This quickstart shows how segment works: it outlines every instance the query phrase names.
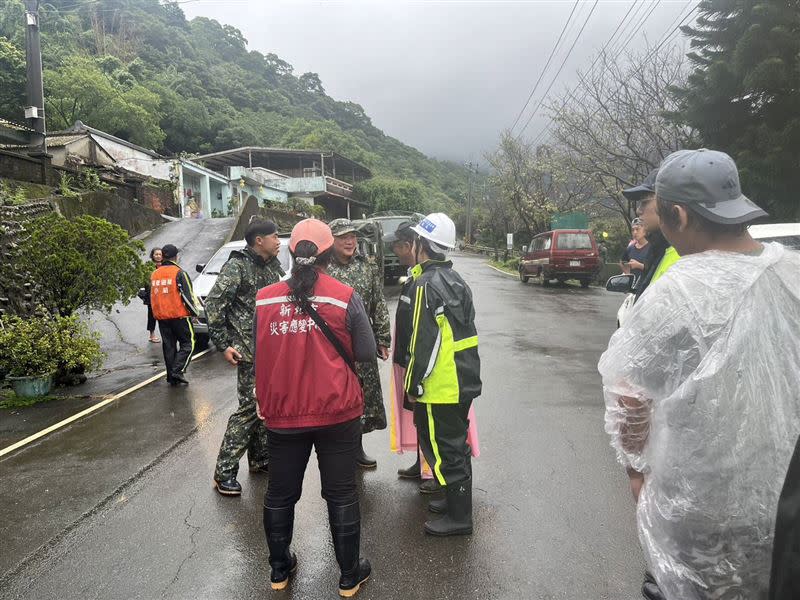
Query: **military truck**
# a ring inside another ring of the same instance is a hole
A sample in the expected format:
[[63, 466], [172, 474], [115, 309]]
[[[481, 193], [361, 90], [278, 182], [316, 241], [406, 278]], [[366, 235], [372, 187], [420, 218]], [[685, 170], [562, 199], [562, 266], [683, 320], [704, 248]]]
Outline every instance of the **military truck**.
[[[382, 211], [368, 216], [365, 220], [379, 223], [384, 235], [394, 232], [400, 224], [406, 221], [411, 221], [418, 222], [425, 216], [421, 214], [404, 211]], [[401, 265], [398, 258], [392, 250], [391, 245], [383, 243], [383, 266], [384, 278], [386, 282], [392, 284], [407, 273], [407, 268]]]

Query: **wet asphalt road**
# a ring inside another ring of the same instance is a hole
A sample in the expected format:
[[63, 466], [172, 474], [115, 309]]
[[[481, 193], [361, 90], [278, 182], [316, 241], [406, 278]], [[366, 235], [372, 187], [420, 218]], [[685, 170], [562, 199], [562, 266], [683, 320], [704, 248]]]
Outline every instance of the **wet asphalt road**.
[[[616, 465], [602, 425], [603, 407], [595, 365], [612, 332], [620, 297], [597, 289], [561, 288], [544, 289], [494, 272], [478, 257], [457, 257], [456, 265], [474, 289], [485, 393], [475, 402], [483, 455], [474, 462], [475, 534], [468, 538], [432, 539], [422, 533], [426, 501], [411, 482], [397, 480], [395, 471], [414, 459], [388, 453], [388, 430], [366, 436], [367, 452], [379, 458], [378, 470], [360, 476], [363, 520], [362, 554], [372, 560], [374, 575], [359, 596], [366, 599], [542, 598], [631, 600], [638, 598], [643, 566], [635, 533], [632, 504], [623, 471]], [[337, 575], [314, 458], [309, 464], [303, 497], [298, 505], [294, 547], [301, 561], [297, 577], [285, 593], [270, 592], [260, 510], [267, 477], [239, 474], [245, 491], [241, 498], [220, 498], [210, 484], [220, 438], [235, 401], [235, 372], [214, 353], [193, 363], [189, 389], [174, 389], [160, 381], [17, 453], [0, 460], [0, 597], [5, 598], [334, 598]]]
[[[163, 369], [162, 345], [149, 342], [146, 328], [147, 318], [146, 307], [135, 297], [126, 305], [119, 303], [107, 314], [94, 310], [87, 318], [93, 330], [99, 332], [101, 348], [107, 354], [102, 369], [89, 375], [89, 380], [80, 386], [55, 389], [54, 394], [86, 397], [42, 404], [22, 410], [0, 411], [0, 448], [5, 447], [98, 402], [103, 396], [115, 393], [146, 379]], [[148, 254], [153, 247], [160, 247], [169, 243], [176, 245], [180, 249], [179, 262], [193, 279], [197, 275], [194, 265], [207, 261], [224, 242], [234, 222], [232, 218], [198, 220], [186, 219], [166, 223], [143, 240]]]

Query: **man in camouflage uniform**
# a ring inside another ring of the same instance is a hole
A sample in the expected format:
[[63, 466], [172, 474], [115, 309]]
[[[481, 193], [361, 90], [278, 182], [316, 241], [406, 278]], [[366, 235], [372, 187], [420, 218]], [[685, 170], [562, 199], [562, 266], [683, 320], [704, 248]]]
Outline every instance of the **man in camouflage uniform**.
[[268, 221], [255, 221], [248, 226], [245, 236], [248, 245], [241, 251], [234, 251], [222, 268], [215, 284], [206, 299], [205, 307], [210, 338], [229, 363], [237, 367], [239, 408], [231, 415], [220, 449], [214, 475], [215, 487], [222, 495], [241, 495], [241, 487], [236, 478], [240, 459], [247, 450], [250, 472], [266, 472], [268, 465], [267, 429], [257, 415], [254, 391], [255, 381], [253, 367], [253, 324], [256, 294], [259, 289], [278, 282], [284, 274], [277, 256], [280, 246], [275, 224]]
[[[356, 229], [349, 219], [336, 219], [329, 224], [334, 237], [333, 257], [327, 269], [329, 275], [355, 289], [362, 299], [371, 322], [378, 349], [378, 356], [383, 360], [388, 360], [391, 341], [391, 329], [388, 309], [383, 292], [383, 278], [381, 270], [358, 253]], [[387, 424], [377, 360], [370, 363], [357, 363], [357, 369], [362, 381], [364, 393], [365, 409], [362, 421], [363, 433], [386, 428]], [[357, 462], [361, 468], [374, 468], [378, 465], [375, 460], [365, 455], [362, 444]]]

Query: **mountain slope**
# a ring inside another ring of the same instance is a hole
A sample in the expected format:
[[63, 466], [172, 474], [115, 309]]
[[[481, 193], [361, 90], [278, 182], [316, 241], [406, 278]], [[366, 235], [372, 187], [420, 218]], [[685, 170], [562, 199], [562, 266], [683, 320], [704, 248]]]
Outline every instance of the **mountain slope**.
[[[317, 74], [294, 75], [292, 66], [275, 55], [249, 51], [240, 30], [202, 17], [188, 21], [177, 3], [159, 4], [158, 0], [49, 0], [41, 9], [42, 50], [45, 74], [45, 92], [49, 131], [69, 127], [77, 119], [128, 140], [168, 154], [209, 152], [245, 145], [316, 148], [340, 152], [370, 167], [378, 175], [403, 179], [416, 179], [451, 198], [462, 198], [466, 176], [463, 167], [429, 158], [376, 128], [360, 105], [329, 98]], [[21, 0], [0, 0], [0, 116], [19, 120], [24, 99], [24, 12]]]

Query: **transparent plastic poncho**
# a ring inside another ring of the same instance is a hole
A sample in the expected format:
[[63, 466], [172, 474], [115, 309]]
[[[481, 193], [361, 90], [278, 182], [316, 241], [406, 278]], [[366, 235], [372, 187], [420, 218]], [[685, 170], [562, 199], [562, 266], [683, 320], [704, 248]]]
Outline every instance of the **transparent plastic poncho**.
[[621, 463], [646, 474], [637, 509], [638, 531], [647, 562], [666, 597], [671, 600], [754, 600], [767, 597], [777, 504], [800, 427], [800, 254], [773, 243], [757, 256], [712, 251], [684, 257], [642, 295], [624, 326], [615, 333], [599, 363], [606, 403], [606, 427]]

